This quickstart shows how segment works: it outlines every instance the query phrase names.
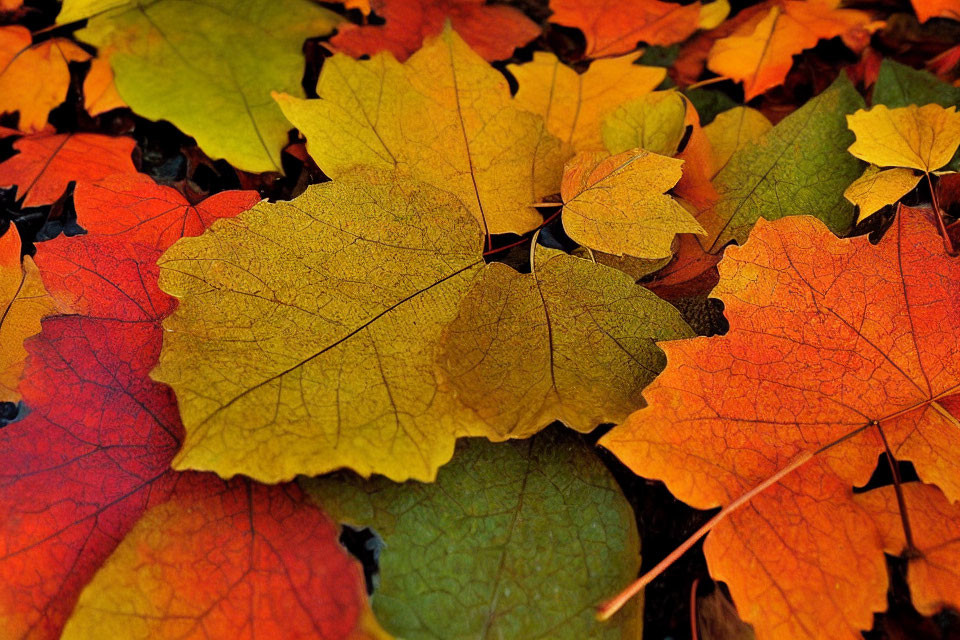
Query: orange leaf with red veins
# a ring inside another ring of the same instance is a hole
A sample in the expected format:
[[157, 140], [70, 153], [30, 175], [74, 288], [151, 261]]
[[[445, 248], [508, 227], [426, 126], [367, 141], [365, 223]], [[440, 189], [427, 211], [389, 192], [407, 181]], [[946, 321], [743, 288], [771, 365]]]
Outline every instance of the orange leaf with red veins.
[[32, 46], [30, 31], [21, 25], [0, 27], [0, 113], [19, 111], [19, 128], [26, 132], [35, 132], [44, 128], [50, 111], [65, 100], [70, 83], [69, 62], [81, 62], [89, 59], [90, 55], [73, 42], [62, 38], [54, 38]]
[[667, 368], [643, 394], [648, 403], [600, 441], [639, 475], [663, 480], [677, 497], [700, 509], [727, 504], [784, 468], [801, 454], [833, 445], [727, 519], [711, 533], [704, 548], [713, 576], [727, 582], [742, 617], [756, 627], [758, 638], [859, 638], [859, 630], [871, 627], [871, 613], [885, 608], [886, 581], [879, 537], [852, 496], [851, 487], [867, 482], [884, 447], [881, 428], [894, 456], [914, 463], [921, 479], [938, 484], [952, 500], [960, 499], [960, 437], [955, 416], [941, 401], [960, 392], [960, 263], [946, 255], [934, 224], [916, 211], [902, 209], [894, 225], [876, 247], [865, 237], [838, 240], [819, 220], [800, 216], [758, 223], [744, 246], [727, 248], [713, 295], [723, 301], [731, 329], [723, 336], [659, 343], [667, 355]]
[[338, 544], [339, 528], [306, 500], [297, 485], [263, 486], [242, 478], [228, 482], [204, 475], [205, 482], [184, 483], [166, 503], [150, 508], [119, 545], [83, 592], [61, 638], [65, 640], [131, 637], [158, 639], [259, 637], [322, 640], [386, 638], [368, 608], [360, 565]]
[[707, 65], [711, 71], [743, 83], [746, 101], [782, 83], [793, 64], [793, 56], [816, 45], [820, 40], [840, 36], [861, 41], [860, 32], [877, 30], [882, 23], [872, 23], [869, 13], [857, 10], [838, 9], [836, 0], [786, 0], [770, 7], [766, 13], [757, 13], [741, 25], [730, 35], [716, 41], [709, 53]]
[[371, 0], [370, 7], [385, 20], [385, 24], [360, 26], [344, 23], [339, 28], [339, 32], [331, 41], [337, 49], [354, 57], [389, 51], [401, 62], [420, 49], [424, 39], [439, 35], [448, 19], [456, 31], [476, 53], [488, 61], [501, 60], [511, 57], [515, 48], [521, 47], [539, 35], [541, 28], [518, 9], [504, 5], [489, 5], [483, 0]]
[[855, 496], [855, 499], [873, 515], [881, 534], [885, 551], [892, 555], [906, 554], [908, 562], [907, 577], [912, 600], [917, 611], [929, 617], [945, 607], [960, 608], [960, 505], [950, 503], [940, 490], [933, 486], [915, 482], [901, 485], [905, 507], [909, 518], [914, 548], [913, 553], [908, 549], [895, 489], [892, 485]]
[[14, 147], [19, 153], [0, 164], [0, 187], [17, 186], [17, 198], [23, 198], [23, 207], [30, 207], [51, 204], [62, 196], [70, 182], [94, 182], [119, 173], [134, 174], [138, 171], [130, 158], [136, 143], [132, 138], [107, 136], [86, 133], [68, 134], [39, 133], [21, 138], [14, 143]]
[[639, 42], [655, 45], [669, 45], [684, 41], [697, 30], [700, 17], [701, 2], [685, 5], [657, 0], [597, 0], [586, 2], [579, 0], [551, 0], [550, 5], [553, 14], [550, 18], [550, 22], [582, 30], [586, 39], [585, 57], [595, 58], [618, 55], [634, 50]]
[[919, 22], [923, 23], [933, 18], [945, 18], [960, 21], [960, 2], [957, 0], [912, 0], [913, 6], [918, 18]]

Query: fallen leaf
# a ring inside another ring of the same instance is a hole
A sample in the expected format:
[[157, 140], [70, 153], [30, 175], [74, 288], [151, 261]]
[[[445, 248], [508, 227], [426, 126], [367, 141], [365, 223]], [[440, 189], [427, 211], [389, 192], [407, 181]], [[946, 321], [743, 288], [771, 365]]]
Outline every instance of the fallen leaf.
[[558, 191], [562, 167], [569, 154], [546, 130], [542, 118], [514, 107], [506, 79], [473, 52], [456, 33], [449, 29], [427, 43], [402, 66], [385, 52], [363, 62], [338, 54], [324, 62], [317, 89], [319, 100], [299, 100], [282, 94], [276, 97], [285, 115], [307, 138], [308, 152], [327, 175], [335, 179], [351, 175], [360, 167], [392, 170], [454, 193], [479, 221], [488, 234], [525, 232], [542, 222], [542, 217], [530, 205]]
[[358, 9], [364, 16], [368, 16], [372, 11], [371, 4], [371, 0], [345, 0], [343, 4], [346, 9]]
[[16, 196], [23, 200], [22, 207], [31, 207], [52, 204], [64, 194], [70, 182], [84, 183], [98, 181], [115, 174], [134, 174], [137, 170], [130, 157], [136, 145], [135, 139], [124, 137], [112, 137], [88, 133], [66, 134], [56, 134], [44, 132], [21, 138], [14, 143], [14, 147], [20, 153], [0, 164], [0, 187], [17, 186]]
[[918, 18], [919, 22], [923, 23], [933, 18], [945, 18], [955, 20], [960, 20], [960, 7], [956, 0], [911, 0], [913, 6]]
[[369, 612], [360, 565], [338, 545], [338, 528], [319, 510], [309, 505], [295, 486], [261, 486], [242, 479], [227, 483], [203, 476], [190, 482], [181, 478], [175, 492], [167, 502], [149, 508], [118, 545], [81, 594], [61, 637], [66, 640], [131, 637], [159, 639], [253, 637], [371, 640], [387, 638]]
[[0, 238], [0, 402], [14, 402], [19, 400], [18, 386], [27, 354], [22, 345], [25, 339], [40, 332], [40, 319], [54, 312], [55, 307], [43, 286], [38, 270], [30, 256], [23, 256], [21, 262], [21, 241], [17, 229], [11, 224]]
[[727, 504], [785, 467], [803, 451], [817, 456], [757, 496], [710, 532], [704, 549], [712, 575], [728, 584], [742, 619], [754, 625], [758, 638], [860, 638], [860, 629], [871, 628], [873, 612], [885, 609], [887, 580], [879, 534], [851, 491], [867, 482], [884, 447], [880, 428], [895, 458], [913, 462], [921, 479], [939, 485], [951, 499], [960, 498], [960, 458], [955, 420], [939, 402], [960, 391], [960, 328], [955, 321], [960, 299], [960, 263], [946, 256], [934, 225], [919, 213], [904, 209], [876, 247], [865, 237], [837, 240], [822, 222], [810, 217], [791, 217], [771, 223], [759, 221], [745, 246], [727, 249], [713, 295], [723, 301], [730, 329], [724, 336], [660, 343], [667, 356], [667, 368], [643, 393], [649, 404], [599, 441], [639, 475], [664, 481], [676, 497], [699, 509]]
[[455, 316], [459, 301], [482, 266], [482, 234], [469, 212], [453, 196], [429, 186], [384, 175], [366, 174], [311, 187], [292, 202], [262, 203], [234, 219], [221, 221], [199, 238], [180, 241], [161, 258], [160, 287], [181, 300], [175, 313], [165, 321], [164, 351], [153, 378], [169, 383], [176, 391], [187, 436], [174, 468], [212, 470], [226, 477], [239, 473], [271, 482], [348, 467], [366, 475], [377, 472], [396, 480], [433, 478], [437, 467], [450, 459], [456, 435], [468, 425], [452, 408], [452, 399], [438, 393], [433, 371], [434, 351], [444, 325]]
[[881, 170], [874, 165], [869, 165], [862, 176], [850, 185], [844, 193], [844, 197], [858, 208], [859, 214], [856, 222], [862, 221], [886, 206], [894, 204], [917, 186], [922, 176], [909, 169], [899, 168]]
[[558, 419], [578, 431], [588, 432], [601, 423], [622, 421], [641, 401], [640, 392], [663, 367], [662, 354], [654, 342], [693, 335], [679, 313], [621, 272], [549, 249], [536, 249], [534, 274], [523, 275], [500, 263], [490, 264], [465, 296], [456, 315], [444, 332], [438, 363], [442, 381], [454, 389], [459, 400], [477, 414], [498, 439], [527, 437]]
[[645, 149], [654, 153], [672, 157], [676, 154], [685, 132], [687, 109], [687, 103], [679, 92], [670, 90], [650, 93], [622, 104], [611, 114], [604, 119], [602, 131], [604, 145], [611, 154], [619, 154], [635, 148]]
[[932, 616], [946, 607], [960, 608], [960, 507], [950, 502], [938, 488], [917, 482], [900, 485], [913, 534], [914, 554], [907, 548], [902, 519], [894, 486], [888, 486], [858, 495], [854, 498], [873, 515], [881, 533], [885, 552], [896, 556], [907, 554], [907, 576], [912, 602], [921, 615]]
[[566, 164], [561, 190], [563, 205], [563, 227], [567, 234], [580, 245], [618, 256], [624, 254], [647, 259], [667, 258], [672, 255], [671, 245], [677, 233], [704, 233], [703, 229], [693, 216], [667, 192], [676, 185], [682, 174], [683, 161], [639, 149], [635, 149], [611, 156], [603, 152], [591, 152], [579, 154]]
[[710, 144], [713, 157], [713, 177], [726, 166], [733, 154], [740, 149], [757, 143], [774, 126], [760, 111], [747, 107], [736, 107], [719, 114], [711, 123], [703, 127], [703, 131]]
[[707, 67], [715, 73], [743, 83], [746, 102], [783, 82], [793, 63], [793, 56], [816, 45], [819, 40], [845, 35], [856, 30], [875, 31], [882, 23], [872, 23], [870, 15], [863, 11], [838, 8], [839, 0], [811, 0], [805, 1], [786, 0], [774, 4], [764, 13], [757, 13], [728, 36], [717, 40], [708, 54]]
[[102, 58], [95, 58], [92, 63], [83, 83], [84, 107], [91, 116], [96, 116], [114, 109], [122, 108], [127, 106], [117, 91], [113, 77], [113, 73], [108, 59]]
[[346, 472], [324, 478], [302, 480], [305, 490], [334, 518], [358, 527], [371, 526], [382, 538], [379, 586], [373, 597], [373, 610], [388, 632], [412, 640], [439, 638], [553, 638], [566, 640], [639, 638], [642, 634], [640, 604], [620, 614], [604, 627], [594, 619], [593, 608], [604, 595], [633, 579], [639, 566], [639, 542], [633, 513], [611, 474], [575, 435], [555, 428], [526, 441], [493, 444], [480, 440], [461, 441], [454, 459], [439, 472], [436, 482], [395, 484], [379, 477], [364, 481]]
[[684, 41], [697, 30], [700, 19], [701, 6], [700, 2], [684, 5], [656, 0], [630, 0], [626, 2], [610, 0], [583, 3], [578, 0], [550, 0], [550, 7], [552, 11], [551, 22], [581, 30], [586, 38], [585, 57], [596, 58], [623, 54], [635, 49], [638, 42], [644, 42], [651, 45], [669, 45]]
[[553, 53], [537, 51], [530, 63], [506, 65], [518, 82], [519, 87], [514, 98], [514, 103], [523, 109], [542, 116], [550, 132], [579, 151], [602, 148], [601, 126], [604, 119], [623, 103], [650, 93], [666, 78], [666, 69], [634, 64], [640, 54], [632, 54], [616, 58], [596, 60], [581, 74], [561, 63]]
[[669, 301], [696, 296], [705, 295], [711, 291], [717, 283], [719, 276], [716, 267], [723, 255], [706, 253], [695, 235], [681, 234], [674, 247], [674, 257], [670, 263], [645, 280], [642, 284], [662, 298]]
[[960, 89], [942, 81], [926, 71], [917, 70], [889, 59], [884, 59], [880, 66], [872, 95], [872, 105], [884, 105], [891, 109], [916, 105], [937, 104], [947, 108], [955, 106], [960, 102]]
[[30, 30], [18, 25], [0, 27], [0, 112], [19, 112], [19, 129], [28, 133], [40, 131], [46, 126], [49, 112], [65, 100], [70, 81], [68, 63], [87, 61], [90, 55], [74, 43], [63, 38], [55, 38], [33, 45]]
[[16, 10], [22, 6], [24, 0], [0, 0], [0, 11], [7, 12], [12, 12]]
[[856, 140], [849, 148], [850, 153], [863, 160], [882, 167], [908, 167], [928, 173], [944, 166], [949, 162], [960, 145], [960, 116], [955, 107], [944, 108], [936, 104], [929, 104], [922, 106], [912, 105], [892, 110], [883, 105], [874, 106], [869, 111], [861, 110], [847, 117], [849, 127], [856, 136]]
[[331, 42], [340, 51], [354, 57], [389, 51], [400, 61], [404, 61], [422, 46], [425, 39], [438, 36], [447, 20], [470, 47], [485, 60], [492, 61], [511, 57], [515, 48], [521, 47], [539, 35], [540, 27], [516, 8], [504, 5], [487, 5], [484, 0], [372, 0], [371, 7], [386, 23], [381, 25], [355, 25], [344, 22]]
[[67, 0], [58, 20], [62, 23], [90, 15], [87, 27], [77, 32], [77, 37], [100, 48], [109, 58], [119, 96], [139, 115], [154, 120], [167, 120], [194, 139], [211, 158], [223, 158], [238, 168], [250, 172], [280, 171], [280, 151], [286, 143], [289, 125], [270, 96], [271, 90], [303, 95], [301, 84], [304, 62], [301, 50], [305, 39], [330, 33], [340, 19], [334, 14], [306, 0], [258, 0], [237, 4], [229, 0], [184, 4], [175, 0], [159, 0], [146, 5], [112, 0], [90, 3]]
[[863, 100], [843, 75], [833, 85], [777, 124], [756, 142], [735, 152], [713, 181], [717, 194], [716, 202], [700, 209], [697, 218], [708, 234], [701, 242], [707, 251], [716, 253], [731, 241], [744, 242], [754, 224], [761, 218], [772, 220], [787, 216], [810, 214], [817, 216], [837, 233], [844, 233], [853, 223], [853, 207], [843, 198], [843, 192], [862, 172], [862, 164], [844, 151], [854, 139], [843, 116], [863, 107]]
[[715, 0], [701, 5], [698, 24], [698, 28], [702, 30], [711, 30], [721, 25], [727, 18], [731, 11], [731, 6], [729, 0]]

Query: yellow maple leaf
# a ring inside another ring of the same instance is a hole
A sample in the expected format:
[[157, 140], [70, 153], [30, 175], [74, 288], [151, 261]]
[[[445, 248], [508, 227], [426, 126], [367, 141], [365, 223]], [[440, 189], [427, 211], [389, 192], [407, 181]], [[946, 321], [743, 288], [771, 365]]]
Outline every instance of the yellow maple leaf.
[[65, 100], [70, 80], [68, 63], [89, 60], [89, 54], [71, 41], [61, 38], [54, 38], [33, 46], [31, 33], [22, 26], [15, 25], [0, 28], [0, 113], [18, 111], [20, 115], [18, 129], [27, 132], [35, 132], [45, 128], [50, 111]]
[[615, 58], [595, 60], [585, 72], [580, 74], [560, 62], [554, 54], [546, 52], [535, 52], [531, 62], [518, 65], [512, 64], [507, 67], [517, 80], [519, 87], [514, 99], [516, 104], [526, 110], [543, 116], [550, 132], [562, 140], [572, 144], [578, 152], [604, 147], [600, 129], [603, 119], [623, 103], [653, 91], [666, 77], [666, 69], [633, 64], [641, 54], [637, 53]]
[[611, 156], [599, 151], [579, 154], [567, 164], [561, 188], [564, 229], [571, 238], [583, 246], [614, 255], [627, 255], [649, 259], [667, 258], [672, 254], [671, 243], [677, 233], [706, 233], [690, 212], [667, 193], [681, 178], [683, 161], [640, 149], [635, 149]]
[[325, 61], [316, 91], [321, 99], [301, 100], [282, 94], [275, 96], [287, 118], [307, 137], [307, 150], [325, 173], [335, 179], [349, 175], [358, 167], [390, 169], [454, 193], [475, 216], [488, 234], [529, 231], [543, 220], [531, 204], [558, 191], [563, 163], [569, 155], [560, 141], [548, 133], [542, 118], [514, 106], [505, 77], [478, 56], [449, 26], [438, 37], [427, 40], [422, 48], [401, 65], [388, 53], [380, 53], [363, 62], [338, 54]]
[[903, 167], [915, 169], [929, 173], [942, 167], [950, 161], [960, 145], [960, 116], [955, 107], [945, 108], [937, 104], [929, 104], [922, 106], [914, 105], [893, 109], [880, 105], [847, 116], [848, 127], [855, 133], [856, 140], [849, 148], [849, 152], [856, 157], [881, 167]]
[[858, 222], [862, 221], [886, 206], [896, 202], [909, 192], [916, 187], [922, 176], [907, 168], [897, 168], [882, 170], [872, 164], [866, 168], [862, 176], [852, 183], [844, 192], [844, 197], [859, 208]]
[[438, 361], [443, 383], [456, 390], [458, 399], [472, 409], [499, 438], [528, 437], [556, 419], [579, 431], [589, 431], [602, 422], [621, 422], [641, 401], [641, 391], [663, 367], [666, 360], [654, 341], [694, 335], [677, 310], [618, 270], [552, 250], [534, 247], [534, 273], [523, 275], [500, 263], [489, 264], [464, 299], [457, 316], [445, 331]]
[[55, 312], [55, 305], [43, 286], [39, 272], [33, 260], [28, 256], [21, 257], [21, 243], [17, 230], [11, 225], [0, 238], [0, 401], [13, 402], [19, 400], [20, 396], [17, 390], [27, 353], [23, 347], [23, 340], [41, 331], [40, 318]]
[[687, 104], [683, 96], [674, 90], [650, 93], [622, 104], [604, 120], [602, 131], [604, 144], [609, 151], [615, 154], [638, 148], [667, 156], [675, 155], [683, 138], [686, 126]]
[[315, 475], [347, 466], [364, 475], [378, 473], [399, 481], [407, 479], [432, 480], [438, 467], [451, 457], [456, 436], [466, 430], [466, 411], [458, 411], [451, 398], [438, 393], [434, 375], [434, 351], [442, 329], [455, 315], [459, 300], [483, 265], [481, 231], [468, 210], [453, 195], [421, 183], [396, 178], [394, 173], [366, 173], [311, 187], [293, 202], [261, 203], [234, 218], [219, 220], [202, 236], [180, 240], [160, 258], [160, 287], [181, 300], [177, 311], [165, 321], [164, 348], [153, 376], [174, 388], [187, 436], [173, 467], [216, 471], [223, 476], [242, 474], [267, 482], [287, 480], [298, 474]]

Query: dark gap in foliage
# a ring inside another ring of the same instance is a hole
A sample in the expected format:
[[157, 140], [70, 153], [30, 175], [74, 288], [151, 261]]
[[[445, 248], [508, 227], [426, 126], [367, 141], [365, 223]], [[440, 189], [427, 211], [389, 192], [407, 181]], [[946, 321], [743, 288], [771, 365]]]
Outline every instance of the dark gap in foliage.
[[379, 583], [379, 560], [381, 551], [385, 545], [382, 539], [375, 531], [368, 527], [356, 528], [342, 523], [339, 542], [346, 550], [360, 562], [363, 568], [365, 582], [368, 595], [373, 595]]

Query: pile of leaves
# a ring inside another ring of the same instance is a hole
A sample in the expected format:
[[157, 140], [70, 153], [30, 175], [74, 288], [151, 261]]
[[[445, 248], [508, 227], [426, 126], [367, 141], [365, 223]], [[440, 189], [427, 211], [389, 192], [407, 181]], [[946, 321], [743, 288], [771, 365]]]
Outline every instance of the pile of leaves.
[[[960, 4], [955, 0], [765, 0], [761, 3], [561, 0], [488, 4], [480, 0], [243, 0], [0, 0], [0, 638], [512, 638], [756, 637], [760, 640], [947, 637], [957, 633], [960, 602], [960, 229]], [[653, 580], [647, 607], [634, 595]]]

